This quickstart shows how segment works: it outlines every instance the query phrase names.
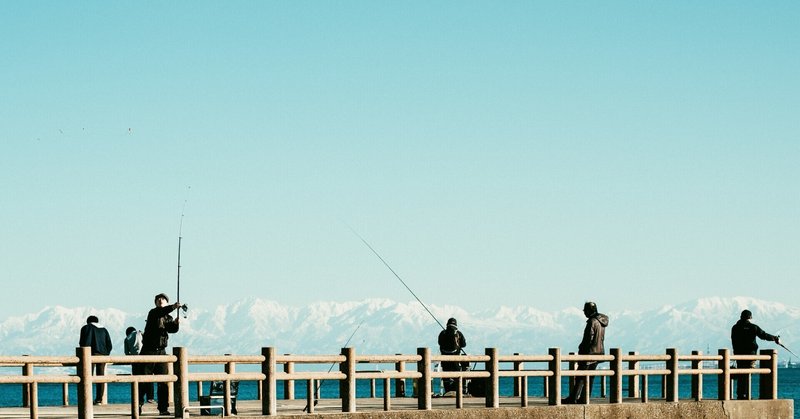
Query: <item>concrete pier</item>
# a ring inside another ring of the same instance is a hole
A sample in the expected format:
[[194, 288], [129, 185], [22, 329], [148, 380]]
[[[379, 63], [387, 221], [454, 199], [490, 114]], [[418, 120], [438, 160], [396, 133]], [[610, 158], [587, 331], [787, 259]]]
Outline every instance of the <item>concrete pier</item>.
[[[646, 404], [630, 398], [621, 404], [612, 404], [602, 401], [596, 401], [590, 405], [573, 405], [549, 406], [545, 398], [528, 398], [528, 407], [520, 407], [520, 399], [516, 397], [500, 397], [498, 408], [486, 408], [484, 398], [463, 397], [463, 408], [455, 409], [456, 398], [434, 398], [430, 410], [418, 410], [416, 398], [393, 398], [391, 411], [384, 411], [383, 398], [359, 399], [358, 411], [347, 413], [341, 412], [341, 402], [336, 399], [321, 399], [313, 414], [301, 412], [306, 404], [306, 400], [283, 400], [279, 402], [279, 416], [283, 418], [324, 419], [348, 418], [401, 419], [471, 419], [488, 418], [509, 419], [514, 418], [546, 419], [555, 418], [560, 419], [671, 418], [714, 418], [737, 419], [765, 418], [776, 419], [793, 419], [793, 400], [715, 401], [701, 401], [667, 402], [663, 400], [650, 400]], [[128, 404], [95, 405], [94, 417], [112, 419], [131, 418]], [[269, 418], [261, 413], [261, 402], [256, 400], [241, 400], [237, 402], [238, 413], [237, 418]], [[77, 406], [39, 407], [39, 416], [45, 418], [76, 418]], [[0, 418], [29, 418], [28, 408], [0, 408]], [[146, 405], [141, 418], [158, 417], [155, 405]], [[199, 410], [190, 409], [189, 417], [199, 417]]]

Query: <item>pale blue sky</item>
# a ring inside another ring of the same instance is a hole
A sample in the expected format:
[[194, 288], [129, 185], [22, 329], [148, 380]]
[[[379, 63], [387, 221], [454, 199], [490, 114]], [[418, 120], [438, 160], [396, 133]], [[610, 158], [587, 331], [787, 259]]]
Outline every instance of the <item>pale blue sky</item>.
[[252, 296], [300, 305], [322, 300], [344, 301], [375, 297], [406, 301], [413, 298], [346, 227], [347, 223], [363, 234], [426, 303], [468, 308], [526, 305], [551, 311], [595, 299], [602, 310], [640, 309], [702, 297], [743, 295], [797, 305], [800, 259], [800, 3], [796, 2], [267, 2], [52, 2], [4, 2], [0, 7], [0, 271], [4, 288], [0, 318], [35, 311], [47, 305], [117, 307], [131, 312], [148, 310], [155, 292], [174, 294], [178, 227], [184, 199], [182, 300], [206, 308]]

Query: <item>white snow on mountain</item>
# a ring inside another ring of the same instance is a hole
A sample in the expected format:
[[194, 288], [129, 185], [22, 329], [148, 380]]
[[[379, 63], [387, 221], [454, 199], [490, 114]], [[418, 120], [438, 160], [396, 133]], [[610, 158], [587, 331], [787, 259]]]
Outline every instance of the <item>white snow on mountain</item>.
[[[338, 353], [352, 334], [349, 346], [355, 347], [357, 352], [377, 354], [415, 353], [417, 347], [437, 348], [436, 338], [441, 328], [418, 302], [404, 303], [383, 299], [343, 302], [319, 302], [301, 307], [286, 306], [275, 301], [251, 298], [208, 309], [191, 309], [181, 321], [181, 331], [170, 338], [171, 346], [186, 346], [192, 354], [259, 354], [262, 347], [273, 346], [281, 353], [314, 354]], [[718, 348], [730, 348], [730, 328], [745, 307], [754, 312], [753, 321], [770, 333], [780, 334], [785, 345], [790, 348], [800, 348], [800, 308], [746, 297], [721, 298], [710, 297], [644, 311], [605, 312], [611, 319], [606, 336], [606, 348], [618, 347], [627, 352], [662, 353], [669, 347], [675, 347], [682, 353], [698, 350], [715, 353]], [[532, 307], [501, 307], [472, 313], [456, 306], [430, 306], [431, 311], [442, 324], [450, 317], [456, 317], [467, 342], [466, 353], [480, 354], [487, 347], [496, 347], [503, 353], [545, 354], [548, 347], [560, 347], [564, 352], [575, 351], [580, 340], [585, 318], [578, 306], [555, 312], [545, 312]], [[80, 328], [90, 314], [96, 315], [113, 336], [115, 354], [122, 354], [124, 331], [129, 325], [143, 330], [147, 312], [128, 313], [112, 308], [54, 306], [45, 308], [37, 312], [9, 318], [0, 323], [0, 355], [62, 355], [75, 353]], [[776, 347], [770, 342], [761, 342], [761, 348]], [[783, 360], [791, 355], [781, 349], [779, 353]]]

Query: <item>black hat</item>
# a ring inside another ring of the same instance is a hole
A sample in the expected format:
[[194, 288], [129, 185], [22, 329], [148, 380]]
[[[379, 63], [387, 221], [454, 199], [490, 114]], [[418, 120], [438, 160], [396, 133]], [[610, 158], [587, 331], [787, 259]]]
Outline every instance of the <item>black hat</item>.
[[454, 318], [450, 318], [449, 320], [448, 318], [447, 324], [448, 326], [453, 325], [453, 326], [457, 326], [457, 320]]
[[740, 319], [752, 319], [752, 312], [749, 310], [746, 309], [741, 312]]
[[591, 315], [597, 313], [597, 307], [595, 303], [590, 301], [586, 301], [584, 305], [583, 310], [586, 315]]
[[154, 299], [157, 300], [160, 298], [164, 298], [167, 302], [169, 302], [169, 298], [166, 294], [162, 293], [158, 294], [157, 294]]
[[126, 336], [131, 334], [132, 332], [136, 330], [135, 328], [131, 326], [126, 329]]
[[87, 318], [86, 322], [87, 324], [94, 323], [98, 323], [99, 321], [99, 320], [95, 315], [91, 315]]

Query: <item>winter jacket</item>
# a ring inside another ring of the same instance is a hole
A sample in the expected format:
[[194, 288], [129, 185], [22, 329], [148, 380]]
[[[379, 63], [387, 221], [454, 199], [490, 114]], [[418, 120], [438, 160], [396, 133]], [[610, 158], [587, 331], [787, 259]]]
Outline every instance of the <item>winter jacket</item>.
[[604, 354], [604, 339], [605, 329], [609, 323], [609, 317], [600, 313], [595, 313], [587, 319], [583, 335], [583, 338], [579, 346], [578, 354], [591, 355]]
[[450, 355], [459, 354], [461, 349], [462, 348], [467, 346], [466, 341], [462, 333], [458, 330], [456, 326], [448, 325], [446, 329], [441, 331], [438, 337], [438, 342], [441, 354], [446, 355]]
[[166, 348], [168, 344], [169, 333], [176, 333], [179, 329], [179, 325], [169, 313], [175, 309], [173, 306], [169, 305], [164, 307], [155, 307], [149, 311], [144, 332], [142, 346], [142, 351], [146, 350], [150, 351], [155, 350], [160, 350]]
[[758, 345], [756, 341], [756, 337], [769, 341], [777, 341], [777, 337], [767, 333], [758, 326], [750, 322], [750, 319], [741, 319], [731, 328], [731, 337], [733, 350], [734, 354], [757, 354], [758, 349]]
[[124, 342], [125, 352], [126, 355], [139, 355], [141, 350], [142, 344], [142, 334], [139, 330], [134, 330], [126, 337]]
[[110, 355], [112, 348], [112, 342], [109, 334], [107, 330], [96, 323], [90, 323], [83, 326], [80, 331], [79, 347], [91, 347], [92, 355]]

